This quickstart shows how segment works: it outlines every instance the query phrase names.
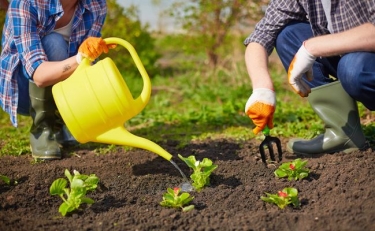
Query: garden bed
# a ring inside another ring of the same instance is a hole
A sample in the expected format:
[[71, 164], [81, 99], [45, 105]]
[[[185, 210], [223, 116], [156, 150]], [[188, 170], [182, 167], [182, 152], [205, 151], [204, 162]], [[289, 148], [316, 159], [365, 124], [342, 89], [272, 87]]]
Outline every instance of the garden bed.
[[[183, 182], [180, 173], [171, 163], [152, 153], [139, 149], [124, 151], [120, 147], [109, 154], [96, 154], [91, 150], [78, 150], [76, 155], [66, 157], [62, 160], [34, 163], [30, 155], [15, 157], [8, 156], [0, 158], [0, 173], [18, 182], [16, 185], [8, 185], [0, 180], [0, 230], [167, 230], [341, 230], [359, 231], [375, 229], [375, 155], [371, 150], [349, 154], [342, 153], [321, 155], [317, 158], [303, 158], [308, 161], [307, 167], [312, 171], [308, 177], [300, 181], [291, 181], [275, 178], [273, 172], [275, 168], [271, 166], [267, 168], [260, 162], [258, 147], [260, 141], [256, 139], [238, 143], [230, 140], [208, 140], [204, 142], [195, 142], [177, 150], [178, 142], [168, 142], [160, 145], [173, 154], [173, 161], [189, 176], [190, 169], [177, 157], [177, 153], [183, 156], [195, 155], [197, 159], [210, 158], [218, 167], [211, 176], [211, 185], [200, 192], [189, 192], [195, 199], [191, 202], [196, 206], [192, 211], [184, 212], [177, 209], [166, 208], [159, 205], [167, 188], [178, 186]], [[64, 178], [64, 169], [77, 170], [82, 174], [95, 174], [101, 179], [97, 190], [86, 195], [95, 200], [92, 206], [85, 206], [63, 218], [58, 211], [61, 200], [58, 196], [49, 196], [49, 187], [56, 178]], [[274, 193], [288, 186], [298, 188], [301, 207], [297, 209], [290, 206], [280, 210], [276, 205], [266, 203], [259, 198], [267, 192]], [[291, 161], [297, 157], [284, 152], [283, 161]]]

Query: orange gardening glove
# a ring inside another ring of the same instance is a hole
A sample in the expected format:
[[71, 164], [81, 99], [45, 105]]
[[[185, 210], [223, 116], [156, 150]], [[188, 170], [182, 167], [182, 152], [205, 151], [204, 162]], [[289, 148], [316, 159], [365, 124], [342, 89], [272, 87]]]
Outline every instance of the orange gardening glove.
[[78, 50], [77, 58], [77, 62], [80, 63], [82, 59], [83, 58], [87, 58], [91, 61], [93, 61], [99, 57], [103, 52], [107, 54], [109, 50], [117, 46], [114, 44], [106, 44], [106, 43], [102, 38], [98, 37], [88, 37], [80, 46]]
[[291, 86], [295, 92], [297, 92], [300, 96], [304, 97], [308, 96], [311, 90], [307, 83], [305, 82], [304, 77], [309, 81], [312, 81], [313, 79], [312, 67], [316, 59], [316, 58], [307, 51], [304, 44], [302, 44], [298, 51], [295, 55], [289, 67], [288, 72], [288, 81]]
[[265, 88], [257, 88], [259, 89], [254, 89], [252, 94], [249, 98], [246, 104], [245, 108], [245, 112], [252, 120], [256, 127], [253, 130], [254, 134], [258, 134], [261, 131], [267, 126], [271, 129], [273, 128], [273, 117], [275, 110], [276, 100], [275, 91]]

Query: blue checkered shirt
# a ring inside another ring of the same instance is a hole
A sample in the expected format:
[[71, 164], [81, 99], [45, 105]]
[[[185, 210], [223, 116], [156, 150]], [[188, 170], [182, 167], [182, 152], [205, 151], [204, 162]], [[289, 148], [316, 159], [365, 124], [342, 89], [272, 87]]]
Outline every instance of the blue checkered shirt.
[[[57, 21], [63, 14], [63, 9], [59, 0], [50, 0], [46, 1], [34, 0], [12, 0], [8, 9], [2, 35], [2, 42], [0, 80], [0, 104], [3, 110], [9, 114], [12, 124], [17, 127], [18, 86], [14, 72], [20, 65], [24, 66], [29, 76], [33, 76], [36, 68], [43, 62], [48, 60], [42, 46], [41, 39], [46, 35], [53, 31]], [[72, 33], [69, 42], [69, 57], [74, 56], [77, 52], [80, 44], [89, 36], [100, 37], [103, 24], [106, 16], [107, 8], [105, 0], [79, 0], [78, 4], [74, 17], [72, 28]]]
[[[322, 4], [320, 0], [272, 0], [268, 6], [264, 17], [256, 26], [254, 31], [250, 36], [245, 39], [244, 44], [246, 45], [252, 42], [260, 43], [267, 51], [269, 55], [273, 50], [276, 38], [281, 29], [291, 21], [309, 21], [313, 32], [314, 36], [322, 35], [330, 33], [327, 27], [327, 21]], [[331, 0], [331, 17], [333, 30], [332, 33], [338, 33], [358, 26], [369, 22], [375, 25], [375, 0]]]

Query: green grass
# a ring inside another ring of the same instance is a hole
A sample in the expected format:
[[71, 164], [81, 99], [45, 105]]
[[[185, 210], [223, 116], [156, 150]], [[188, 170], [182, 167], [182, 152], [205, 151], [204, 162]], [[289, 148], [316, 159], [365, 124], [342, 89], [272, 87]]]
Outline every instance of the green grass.
[[[251, 93], [250, 81], [244, 69], [239, 68], [230, 72], [222, 70], [210, 74], [204, 73], [188, 73], [170, 78], [157, 76], [152, 79], [152, 83], [155, 90], [147, 107], [138, 115], [126, 123], [126, 127], [135, 134], [145, 137], [157, 142], [170, 139], [177, 140], [187, 143], [193, 140], [210, 138], [212, 139], [225, 137], [240, 140], [256, 138], [251, 131], [254, 125], [244, 112], [244, 106]], [[275, 127], [271, 132], [272, 135], [288, 137], [295, 136], [310, 137], [322, 131], [323, 127], [305, 99], [302, 99], [291, 91], [285, 82], [285, 73], [276, 67], [273, 73], [278, 100], [274, 121]], [[136, 89], [138, 85], [137, 79], [126, 80], [130, 89]]]
[[[180, 74], [171, 77], [161, 76], [152, 77], [153, 92], [149, 103], [142, 112], [125, 123], [126, 128], [132, 133], [158, 143], [162, 143], [169, 140], [179, 141], [179, 146], [183, 146], [194, 140], [198, 140], [222, 138], [231, 138], [239, 141], [257, 138], [252, 132], [253, 125], [250, 119], [244, 114], [244, 106], [251, 93], [250, 81], [242, 64], [229, 71], [220, 68], [214, 72], [195, 72]], [[271, 69], [277, 93], [277, 107], [274, 118], [274, 127], [271, 131], [271, 135], [281, 137], [298, 137], [311, 138], [320, 133], [324, 130], [323, 124], [310, 107], [306, 100], [293, 93], [286, 82], [285, 72], [278, 66]], [[30, 153], [28, 133], [31, 123], [31, 118], [19, 116], [19, 128], [12, 127], [8, 115], [0, 111], [0, 122], [1, 126], [0, 135], [1, 144], [0, 155], [19, 155]], [[126, 81], [134, 96], [137, 97], [142, 87], [142, 77], [124, 77]], [[114, 147], [88, 143], [86, 147], [94, 149], [95, 154], [104, 154], [114, 149]], [[372, 122], [363, 127], [366, 134], [374, 141], [375, 129]], [[359, 104], [361, 117], [370, 116], [363, 106]]]
[[28, 133], [31, 122], [31, 120], [29, 117], [21, 116], [18, 117], [19, 120], [19, 124], [18, 128], [13, 127], [10, 121], [9, 115], [1, 110], [0, 113], [0, 128], [1, 126], [0, 133], [0, 156], [5, 155], [15, 155], [13, 156], [21, 155], [26, 153], [30, 153]]

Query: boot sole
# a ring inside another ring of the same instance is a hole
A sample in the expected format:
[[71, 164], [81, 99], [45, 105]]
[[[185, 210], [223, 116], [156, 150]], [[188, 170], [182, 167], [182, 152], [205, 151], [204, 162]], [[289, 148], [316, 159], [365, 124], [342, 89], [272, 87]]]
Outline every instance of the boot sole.
[[[46, 155], [46, 154], [41, 155], [37, 155], [33, 153], [32, 152], [32, 157], [37, 160], [57, 160], [62, 159], [62, 157], [61, 153], [55, 154]], [[31, 144], [30, 146], [30, 150], [32, 150]]]
[[342, 150], [336, 150], [328, 152], [318, 153], [308, 153], [296, 152], [287, 145], [287, 152], [297, 155], [305, 156], [307, 157], [311, 157], [326, 154], [332, 154], [342, 152], [346, 154], [349, 154], [356, 151], [363, 151], [369, 148], [366, 144], [363, 148], [349, 148]]
[[62, 157], [58, 157], [44, 156], [44, 157], [32, 155], [33, 158], [37, 160], [60, 160], [61, 158]]

